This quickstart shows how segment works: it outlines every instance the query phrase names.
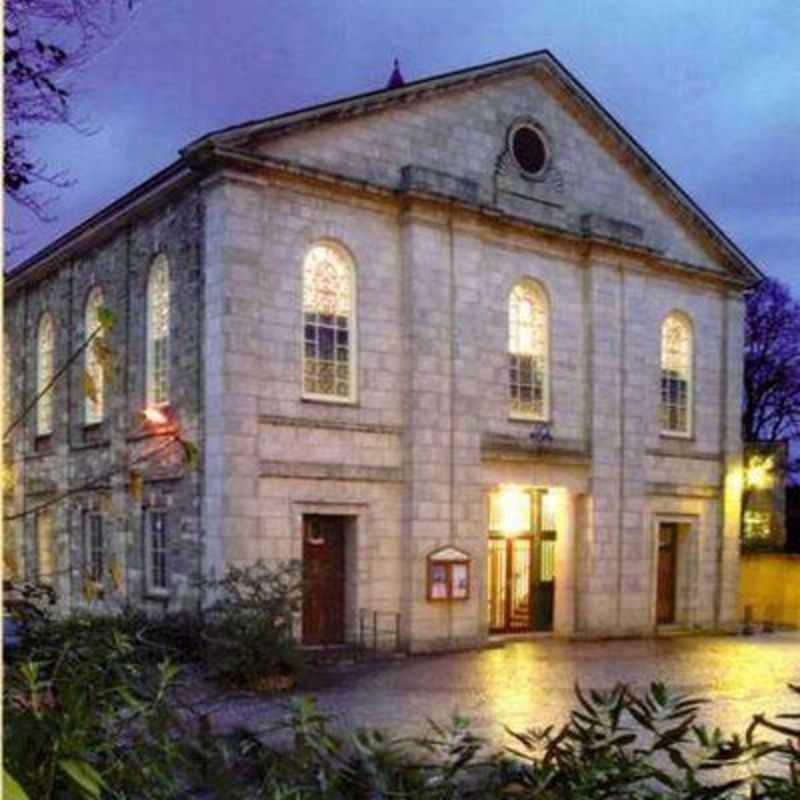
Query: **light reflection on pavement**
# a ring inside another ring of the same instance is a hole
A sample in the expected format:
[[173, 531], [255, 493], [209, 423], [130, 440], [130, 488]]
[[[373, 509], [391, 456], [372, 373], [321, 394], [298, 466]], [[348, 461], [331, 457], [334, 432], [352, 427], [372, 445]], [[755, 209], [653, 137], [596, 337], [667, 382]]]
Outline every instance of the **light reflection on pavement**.
[[[788, 711], [800, 712], [800, 696], [793, 696], [785, 684], [800, 683], [800, 633], [782, 633], [750, 637], [700, 636], [597, 642], [572, 642], [544, 639], [508, 642], [505, 647], [438, 656], [421, 656], [388, 663], [364, 664], [328, 670], [312, 679], [301, 693], [313, 694], [322, 709], [336, 716], [344, 725], [392, 727], [395, 732], [420, 733], [428, 717], [445, 722], [454, 712], [472, 719], [474, 729], [498, 744], [506, 740], [505, 726], [515, 730], [564, 723], [575, 702], [573, 684], [589, 689], [608, 689], [620, 681], [642, 691], [653, 681], [662, 681], [682, 692], [711, 699], [700, 720], [728, 732], [743, 731], [753, 714], [764, 712], [771, 716]], [[214, 715], [216, 725], [248, 724], [261, 729], [285, 713], [281, 707], [287, 698], [261, 698], [250, 695], [231, 699]]]

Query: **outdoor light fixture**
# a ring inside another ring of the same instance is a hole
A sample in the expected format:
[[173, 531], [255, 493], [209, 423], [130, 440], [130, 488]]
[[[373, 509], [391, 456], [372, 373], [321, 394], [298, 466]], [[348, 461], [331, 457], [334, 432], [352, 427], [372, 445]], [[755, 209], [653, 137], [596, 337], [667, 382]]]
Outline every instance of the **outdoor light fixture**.
[[516, 486], [504, 486], [491, 495], [490, 508], [491, 528], [507, 536], [529, 532], [531, 527], [531, 497], [530, 493]]
[[770, 488], [771, 484], [772, 460], [770, 457], [753, 457], [749, 463], [746, 469], [745, 477], [747, 488], [754, 490], [761, 490]]
[[164, 412], [158, 408], [153, 406], [148, 406], [142, 412], [145, 419], [150, 423], [154, 425], [159, 425], [159, 426], [167, 424], [168, 419]]

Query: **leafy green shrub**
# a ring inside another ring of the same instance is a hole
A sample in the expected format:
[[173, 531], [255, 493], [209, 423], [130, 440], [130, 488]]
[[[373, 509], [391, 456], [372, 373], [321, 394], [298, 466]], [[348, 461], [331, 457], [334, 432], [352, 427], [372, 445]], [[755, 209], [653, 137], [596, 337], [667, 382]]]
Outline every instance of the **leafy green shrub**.
[[[471, 733], [467, 721], [456, 717], [447, 727], [431, 723], [429, 736], [413, 739], [395, 738], [379, 730], [363, 729], [344, 736], [332, 733], [329, 720], [310, 699], [296, 702], [283, 726], [294, 742], [294, 748], [278, 748], [242, 730], [215, 742], [216, 763], [238, 764], [218, 798], [282, 798], [286, 800], [472, 800], [515, 798], [522, 800], [727, 800], [746, 797], [755, 800], [787, 800], [800, 797], [800, 728], [790, 727], [800, 714], [783, 714], [777, 723], [756, 716], [744, 736], [726, 736], [696, 723], [703, 700], [672, 693], [661, 684], [654, 684], [641, 696], [620, 685], [609, 692], [577, 692], [578, 704], [566, 725], [511, 733], [516, 744], [498, 751], [489, 748], [487, 741]], [[760, 728], [782, 735], [784, 740], [758, 738]]]
[[63, 621], [45, 620], [27, 635], [19, 658], [6, 669], [4, 684], [4, 767], [32, 800], [49, 800], [53, 798], [147, 797], [160, 800], [179, 796], [179, 748], [172, 735], [167, 692], [177, 673], [167, 660], [156, 664], [134, 641], [127, 629], [131, 620], [77, 615]]
[[302, 570], [299, 562], [290, 562], [272, 566], [259, 559], [254, 564], [243, 567], [229, 566], [224, 576], [217, 580], [205, 579], [200, 584], [215, 600], [205, 617], [208, 663], [222, 682], [232, 686], [256, 688], [262, 680], [278, 676], [295, 676], [302, 670], [304, 663], [294, 637], [295, 624], [302, 603]]

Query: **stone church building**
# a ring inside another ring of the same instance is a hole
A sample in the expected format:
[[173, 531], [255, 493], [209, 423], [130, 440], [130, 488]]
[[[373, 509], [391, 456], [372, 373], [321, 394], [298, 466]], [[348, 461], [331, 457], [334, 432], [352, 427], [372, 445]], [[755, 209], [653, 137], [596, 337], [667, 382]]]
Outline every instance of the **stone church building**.
[[[735, 623], [740, 531], [743, 292], [760, 279], [760, 272], [552, 55], [542, 51], [405, 84], [396, 72], [388, 88], [211, 133], [185, 147], [175, 162], [26, 261], [6, 281], [5, 316], [10, 420], [42, 389], [45, 399], [4, 442], [17, 477], [7, 494], [6, 559], [13, 569], [51, 583], [63, 604], [84, 604], [89, 583], [102, 603], [122, 596], [155, 611], [198, 603], [193, 577], [223, 570], [225, 564], [301, 559], [307, 576], [301, 634], [310, 643], [335, 643], [353, 637], [361, 611], [399, 614], [401, 643], [412, 650], [475, 645], [494, 633], [550, 630], [561, 636], [647, 635], [666, 629], [728, 629]], [[58, 374], [95, 329], [104, 307], [118, 318], [108, 338], [118, 372], [113, 383], [89, 346]], [[200, 446], [199, 467], [187, 466], [176, 432]], [[95, 376], [95, 393], [84, 392], [84, 371]]]

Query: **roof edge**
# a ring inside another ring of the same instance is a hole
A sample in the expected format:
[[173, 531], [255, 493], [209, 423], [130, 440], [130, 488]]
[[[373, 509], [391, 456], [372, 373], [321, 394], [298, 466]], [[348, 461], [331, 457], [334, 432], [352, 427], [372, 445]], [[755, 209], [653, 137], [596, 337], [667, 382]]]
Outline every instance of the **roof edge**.
[[192, 177], [193, 170], [186, 160], [181, 157], [134, 187], [14, 267], [4, 275], [6, 295], [14, 292], [30, 281], [35, 279], [40, 271], [45, 272], [55, 259], [63, 258], [70, 249], [80, 247], [83, 240], [90, 238], [97, 233], [98, 226], [127, 215], [136, 210], [144, 203], [149, 200], [153, 201], [158, 194], [181, 183], [187, 178]]

